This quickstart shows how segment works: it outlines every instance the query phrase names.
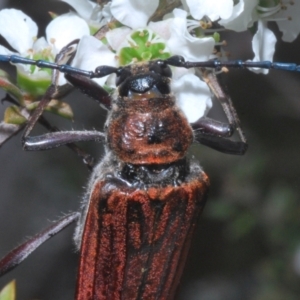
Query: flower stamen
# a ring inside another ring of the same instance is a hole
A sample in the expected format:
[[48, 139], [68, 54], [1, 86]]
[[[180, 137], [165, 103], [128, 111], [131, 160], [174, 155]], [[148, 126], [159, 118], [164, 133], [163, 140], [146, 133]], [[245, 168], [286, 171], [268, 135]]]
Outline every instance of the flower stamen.
[[259, 4], [256, 8], [258, 12], [262, 18], [266, 18], [267, 17], [275, 14], [279, 12], [282, 8], [281, 4], [279, 2], [279, 4], [273, 7], [267, 7], [259, 6]]

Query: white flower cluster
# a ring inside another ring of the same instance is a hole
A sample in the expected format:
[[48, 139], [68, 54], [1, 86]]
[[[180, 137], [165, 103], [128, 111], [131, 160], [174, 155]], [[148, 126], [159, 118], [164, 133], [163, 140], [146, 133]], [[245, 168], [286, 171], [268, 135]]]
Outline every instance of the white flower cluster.
[[[267, 27], [267, 21], [276, 21], [283, 34], [282, 39], [291, 42], [298, 36], [300, 29], [300, 3], [290, 1], [286, 3], [281, 0], [181, 0], [177, 8], [167, 13], [157, 21], [149, 21], [164, 0], [153, 0], [149, 1], [133, 0], [113, 0], [102, 6], [87, 0], [61, 0], [73, 7], [74, 11], [60, 16], [55, 16], [46, 29], [46, 38], [37, 38], [37, 25], [26, 15], [22, 12], [14, 9], [4, 9], [0, 11], [0, 33], [20, 55], [37, 59], [53, 60], [56, 54], [68, 43], [75, 39], [81, 39], [72, 65], [85, 70], [94, 70], [96, 66], [104, 65], [117, 66], [138, 61], [169, 57], [171, 55], [181, 55], [188, 61], [204, 61], [215, 57], [215, 47], [220, 45], [220, 32], [225, 29], [239, 32], [256, 28], [252, 43], [254, 55], [253, 61], [272, 60], [275, 49], [276, 37]], [[175, 69], [173, 73], [173, 90], [177, 97], [178, 103], [187, 115], [191, 123], [205, 115], [211, 106], [211, 97], [209, 89], [204, 82], [200, 80], [193, 69], [187, 70]], [[105, 35], [101, 40], [95, 38], [92, 34], [106, 26]], [[107, 78], [96, 79], [100, 85], [111, 83]], [[0, 54], [14, 54], [0, 45]], [[38, 70], [33, 72], [35, 76], [46, 76], [45, 72]], [[188, 103], [182, 99], [189, 99]], [[257, 72], [261, 70], [252, 70]]]

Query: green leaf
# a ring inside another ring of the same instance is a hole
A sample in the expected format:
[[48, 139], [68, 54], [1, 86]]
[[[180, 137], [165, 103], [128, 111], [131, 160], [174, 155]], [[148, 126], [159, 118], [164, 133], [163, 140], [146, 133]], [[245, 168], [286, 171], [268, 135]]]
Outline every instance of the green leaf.
[[17, 106], [14, 105], [9, 107], [5, 110], [4, 117], [4, 122], [10, 124], [20, 125], [24, 124], [27, 120], [26, 117], [23, 116], [21, 112], [21, 108]]
[[4, 287], [0, 292], [0, 300], [15, 300], [16, 298], [16, 284], [15, 280], [13, 280]]

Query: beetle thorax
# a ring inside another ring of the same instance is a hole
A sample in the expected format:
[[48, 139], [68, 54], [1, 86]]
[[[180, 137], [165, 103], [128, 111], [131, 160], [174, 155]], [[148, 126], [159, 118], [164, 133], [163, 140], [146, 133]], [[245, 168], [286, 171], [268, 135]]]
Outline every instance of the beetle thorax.
[[181, 111], [176, 107], [174, 97], [168, 95], [152, 98], [151, 90], [148, 94], [134, 95], [134, 97], [118, 97], [111, 114], [107, 129], [108, 143], [109, 148], [124, 162], [134, 164], [164, 164], [174, 162], [184, 157], [192, 141], [193, 137], [192, 130], [187, 120]]

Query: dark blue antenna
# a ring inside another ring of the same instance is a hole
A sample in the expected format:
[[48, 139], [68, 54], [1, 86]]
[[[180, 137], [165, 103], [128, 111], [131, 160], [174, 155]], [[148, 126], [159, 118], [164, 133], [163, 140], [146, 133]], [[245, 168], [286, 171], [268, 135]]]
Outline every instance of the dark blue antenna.
[[[199, 67], [206, 68], [221, 69], [222, 67], [231, 68], [238, 68], [242, 69], [247, 68], [275, 69], [289, 71], [300, 72], [300, 66], [294, 63], [288, 63], [265, 61], [257, 62], [237, 60], [229, 61], [212, 60], [201, 62], [193, 62], [187, 61], [181, 56], [176, 55], [162, 61], [165, 64], [177, 67], [190, 68]], [[35, 60], [22, 57], [14, 55], [0, 55], [0, 62], [8, 62], [16, 64], [24, 64], [35, 65], [41, 68], [47, 68], [59, 70], [60, 72], [70, 74], [79, 74], [91, 78], [99, 78], [116, 72], [120, 69], [109, 66], [101, 66], [96, 68], [95, 71], [87, 71], [64, 64], [57, 64], [42, 60]]]
[[270, 69], [274, 69], [291, 71], [300, 72], [300, 66], [294, 63], [286, 63], [266, 61], [255, 62], [251, 61], [246, 61], [238, 60], [228, 61], [212, 60], [201, 62], [191, 62], [187, 61], [181, 56], [176, 55], [169, 58], [165, 60], [165, 63], [172, 66], [188, 68], [201, 67], [206, 68], [221, 69], [222, 67], [233, 68], [253, 68]]
[[70, 65], [52, 63], [44, 60], [35, 60], [14, 55], [9, 56], [7, 55], [0, 55], [0, 61], [5, 62], [9, 62], [15, 64], [24, 64], [35, 65], [41, 68], [45, 68], [56, 69], [63, 73], [75, 74], [79, 74], [88, 77], [92, 77], [92, 76], [94, 72], [86, 71], [76, 68], [69, 66]]

